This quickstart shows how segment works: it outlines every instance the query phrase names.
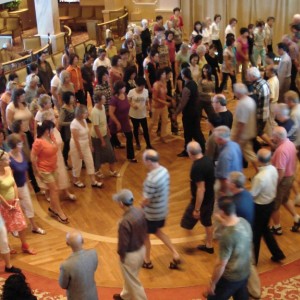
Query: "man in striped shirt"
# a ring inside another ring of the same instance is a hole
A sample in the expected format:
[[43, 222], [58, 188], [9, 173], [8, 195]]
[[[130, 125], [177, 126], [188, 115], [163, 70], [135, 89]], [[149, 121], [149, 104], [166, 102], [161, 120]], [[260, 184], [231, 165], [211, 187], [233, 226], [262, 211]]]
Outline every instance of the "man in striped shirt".
[[143, 197], [142, 206], [144, 210], [148, 227], [148, 234], [145, 242], [146, 250], [145, 260], [142, 268], [151, 269], [153, 268], [150, 258], [150, 251], [151, 245], [150, 243], [149, 234], [154, 234], [172, 251], [173, 259], [170, 264], [170, 268], [177, 269], [180, 262], [180, 257], [168, 236], [160, 229], [164, 226], [166, 217], [168, 213], [168, 204], [170, 180], [169, 173], [167, 169], [159, 164], [159, 154], [151, 149], [145, 151], [143, 155], [143, 160], [144, 164], [149, 171], [146, 179], [143, 185]]

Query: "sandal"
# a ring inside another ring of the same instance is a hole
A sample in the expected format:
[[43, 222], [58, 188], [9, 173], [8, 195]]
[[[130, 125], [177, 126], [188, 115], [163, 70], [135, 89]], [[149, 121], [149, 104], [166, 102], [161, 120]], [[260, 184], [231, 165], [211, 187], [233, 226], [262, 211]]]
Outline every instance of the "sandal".
[[181, 260], [179, 259], [173, 259], [170, 263], [169, 268], [171, 269], [175, 269], [179, 270], [179, 265], [181, 264]]
[[34, 249], [30, 248], [23, 248], [22, 246], [22, 252], [25, 253], [32, 255], [36, 255], [37, 253]]
[[149, 269], [153, 269], [154, 267], [151, 261], [147, 263], [147, 262], [144, 261], [142, 267], [142, 268]]
[[74, 186], [78, 188], [85, 188], [85, 185], [80, 181], [76, 181], [78, 182], [73, 183]]
[[32, 229], [32, 233], [44, 235], [46, 234], [46, 231], [41, 228], [38, 227], [37, 229]]
[[103, 187], [103, 183], [101, 182], [96, 181], [90, 185], [93, 187], [98, 188], [102, 188]]
[[68, 218], [67, 217], [64, 219], [62, 219], [59, 215], [59, 214], [54, 211], [49, 207], [48, 210], [48, 212], [52, 215], [50, 216], [56, 219], [60, 222], [64, 224], [68, 224], [69, 222]]
[[15, 255], [13, 254], [17, 254], [17, 251], [14, 249], [10, 249], [10, 254]]
[[66, 198], [69, 200], [74, 201], [76, 201], [77, 200], [76, 195], [72, 194], [68, 194]]

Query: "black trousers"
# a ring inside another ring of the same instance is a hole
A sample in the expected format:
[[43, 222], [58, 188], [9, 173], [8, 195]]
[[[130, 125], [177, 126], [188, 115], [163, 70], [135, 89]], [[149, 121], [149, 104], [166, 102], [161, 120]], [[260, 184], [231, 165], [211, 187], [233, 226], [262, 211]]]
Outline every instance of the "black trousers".
[[136, 55], [136, 59], [138, 66], [138, 75], [139, 77], [143, 77], [144, 73], [143, 62], [143, 54], [141, 53]]
[[218, 60], [221, 65], [223, 62], [223, 49], [222, 44], [220, 40], [220, 39], [216, 40], [212, 40], [212, 42], [215, 46], [217, 50], [218, 54]]
[[222, 81], [220, 85], [219, 92], [222, 92], [226, 83], [227, 83], [228, 77], [230, 77], [232, 85], [232, 89], [233, 87], [233, 86], [236, 82], [236, 77], [235, 73], [234, 75], [232, 75], [229, 73], [222, 73], [223, 76]]
[[293, 62], [292, 64], [291, 73], [291, 82], [290, 89], [298, 93], [299, 95], [299, 92], [296, 86], [296, 79], [298, 71], [296, 66]]
[[186, 151], [187, 144], [193, 140], [194, 140], [199, 143], [202, 149], [202, 152], [205, 153], [205, 139], [203, 134], [201, 130], [200, 121], [200, 114], [196, 113], [194, 114], [183, 114], [182, 116], [182, 120], [184, 132], [184, 150]]
[[[132, 131], [128, 132], [124, 132], [125, 137], [126, 139], [126, 143], [127, 159], [132, 159], [136, 156], [134, 154], [133, 139], [133, 135]], [[122, 145], [118, 139], [117, 134], [112, 134], [111, 137], [111, 143], [113, 146], [113, 147]]]
[[267, 45], [267, 49], [268, 53], [271, 52], [273, 53], [273, 48], [272, 43], [271, 45]]
[[133, 125], [133, 132], [135, 139], [137, 145], [140, 145], [139, 136], [139, 128], [140, 124], [143, 130], [143, 134], [147, 147], [147, 148], [151, 148], [150, 138], [149, 135], [147, 122], [147, 118], [138, 119], [134, 118], [131, 118], [131, 121]]
[[94, 102], [93, 97], [94, 93], [93, 86], [84, 86], [85, 93], [84, 97], [85, 95], [85, 100], [87, 104], [87, 93], [89, 93], [91, 98], [92, 104], [94, 107]]
[[86, 97], [83, 90], [78, 90], [75, 94], [75, 96], [78, 102], [81, 104], [86, 106], [87, 104]]
[[28, 162], [28, 174], [32, 187], [33, 188], [35, 193], [37, 193], [41, 190], [40, 189], [36, 180], [32, 166], [32, 163], [30, 162]]
[[273, 235], [270, 230], [269, 225], [269, 221], [274, 208], [274, 200], [272, 203], [264, 205], [255, 204], [255, 219], [253, 227], [253, 236], [254, 250], [256, 265], [258, 262], [260, 247], [261, 238], [263, 237], [268, 248], [271, 253], [274, 257], [281, 257], [283, 254], [282, 250], [279, 247]]

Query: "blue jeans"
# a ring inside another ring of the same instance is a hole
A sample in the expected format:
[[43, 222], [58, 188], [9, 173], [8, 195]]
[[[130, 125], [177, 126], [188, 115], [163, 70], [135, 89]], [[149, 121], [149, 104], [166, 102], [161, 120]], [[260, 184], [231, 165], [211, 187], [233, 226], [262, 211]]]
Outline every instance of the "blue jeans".
[[228, 300], [231, 296], [235, 300], [248, 300], [249, 296], [247, 288], [248, 277], [245, 279], [241, 281], [229, 281], [224, 278], [222, 276], [216, 285], [215, 291], [215, 295], [209, 295], [207, 299], [210, 300]]

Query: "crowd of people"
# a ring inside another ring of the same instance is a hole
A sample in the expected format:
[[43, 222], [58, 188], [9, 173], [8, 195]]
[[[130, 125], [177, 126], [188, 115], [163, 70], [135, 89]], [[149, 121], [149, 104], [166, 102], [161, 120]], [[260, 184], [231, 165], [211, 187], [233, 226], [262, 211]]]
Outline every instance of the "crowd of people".
[[[174, 8], [174, 14], [164, 23], [162, 16], [156, 16], [156, 23], [150, 25], [146, 19], [141, 20], [141, 26], [129, 26], [121, 49], [117, 49], [112, 38], [107, 38], [105, 48], [99, 48], [97, 58], [88, 53], [82, 58], [75, 53], [73, 45], [67, 45], [60, 65], [54, 73], [43, 52], [37, 62], [29, 64], [25, 87], [21, 86], [15, 73], [9, 74], [8, 81], [1, 79], [0, 182], [0, 251], [5, 258], [5, 272], [20, 273], [20, 269], [11, 265], [10, 256], [15, 250], [9, 248], [7, 232], [20, 236], [22, 252], [33, 255], [37, 252], [26, 243], [26, 217], [29, 221], [32, 233], [44, 235], [45, 231], [36, 223], [27, 177], [35, 193], [43, 193], [49, 202], [48, 213], [57, 221], [67, 225], [70, 221], [60, 205], [60, 196], [74, 201], [77, 195], [70, 192], [71, 181], [74, 188], [82, 189], [87, 186], [80, 173], [84, 165], [92, 188], [103, 188], [102, 180], [105, 176], [120, 177], [116, 165], [116, 152], [126, 148], [126, 156], [129, 163], [138, 163], [134, 152], [141, 150], [140, 132], [142, 131], [146, 146], [142, 161], [149, 171], [143, 187], [142, 211], [133, 207], [133, 196], [130, 190], [123, 190], [113, 197], [125, 212], [119, 227], [119, 241], [118, 252], [125, 284], [121, 294], [114, 295], [114, 299], [148, 299], [138, 278], [139, 268], [152, 269], [149, 234], [155, 234], [172, 252], [171, 269], [179, 269], [182, 262], [179, 254], [169, 238], [162, 230], [167, 216], [170, 180], [168, 169], [159, 164], [159, 152], [152, 147], [154, 139], [157, 146], [168, 143], [170, 121], [172, 135], [179, 135], [180, 128], [177, 116], [182, 115], [184, 146], [178, 157], [188, 157], [192, 160], [191, 175], [191, 199], [181, 220], [181, 227], [189, 231], [200, 221], [206, 232], [205, 243], [196, 248], [210, 255], [214, 253], [214, 237], [220, 242], [219, 262], [216, 266], [207, 293], [208, 299], [247, 299], [247, 281], [250, 273], [251, 245], [254, 244], [254, 261], [258, 264], [261, 237], [265, 240], [274, 262], [282, 261], [285, 257], [274, 236], [283, 234], [280, 219], [280, 206], [284, 206], [292, 217], [291, 232], [298, 232], [300, 228], [300, 217], [295, 206], [300, 205], [300, 192], [296, 178], [297, 161], [300, 157], [300, 105], [299, 101], [300, 53], [300, 15], [294, 15], [289, 31], [275, 47], [273, 40], [274, 17], [268, 17], [266, 21], [257, 20], [256, 24], [242, 24], [239, 36], [236, 31], [237, 19], [231, 18], [225, 30], [225, 47], [221, 41], [221, 14], [196, 23], [186, 43], [183, 34], [184, 25], [179, 8]], [[84, 258], [72, 258], [72, 263], [66, 263], [61, 266], [60, 285], [67, 289], [71, 299], [97, 299], [93, 276], [97, 266], [97, 256], [93, 252], [82, 254], [82, 234], [75, 232], [67, 235], [67, 242], [74, 252], [80, 252]], [[76, 277], [71, 291], [68, 272], [74, 267], [78, 268], [86, 258], [90, 263], [85, 285], [80, 284], [82, 277]], [[250, 164], [257, 174], [251, 179], [251, 191], [246, 190], [243, 169]], [[231, 79], [233, 96], [237, 100], [234, 116], [227, 107], [229, 97], [227, 79]], [[207, 117], [211, 133], [206, 141], [200, 125], [201, 119]], [[109, 173], [105, 175], [100, 166], [109, 163]], [[93, 107], [89, 115], [87, 108], [89, 96]], [[82, 288], [91, 296], [79, 293]], [[125, 137], [126, 146], [120, 142]], [[274, 63], [278, 54], [279, 64]]]

